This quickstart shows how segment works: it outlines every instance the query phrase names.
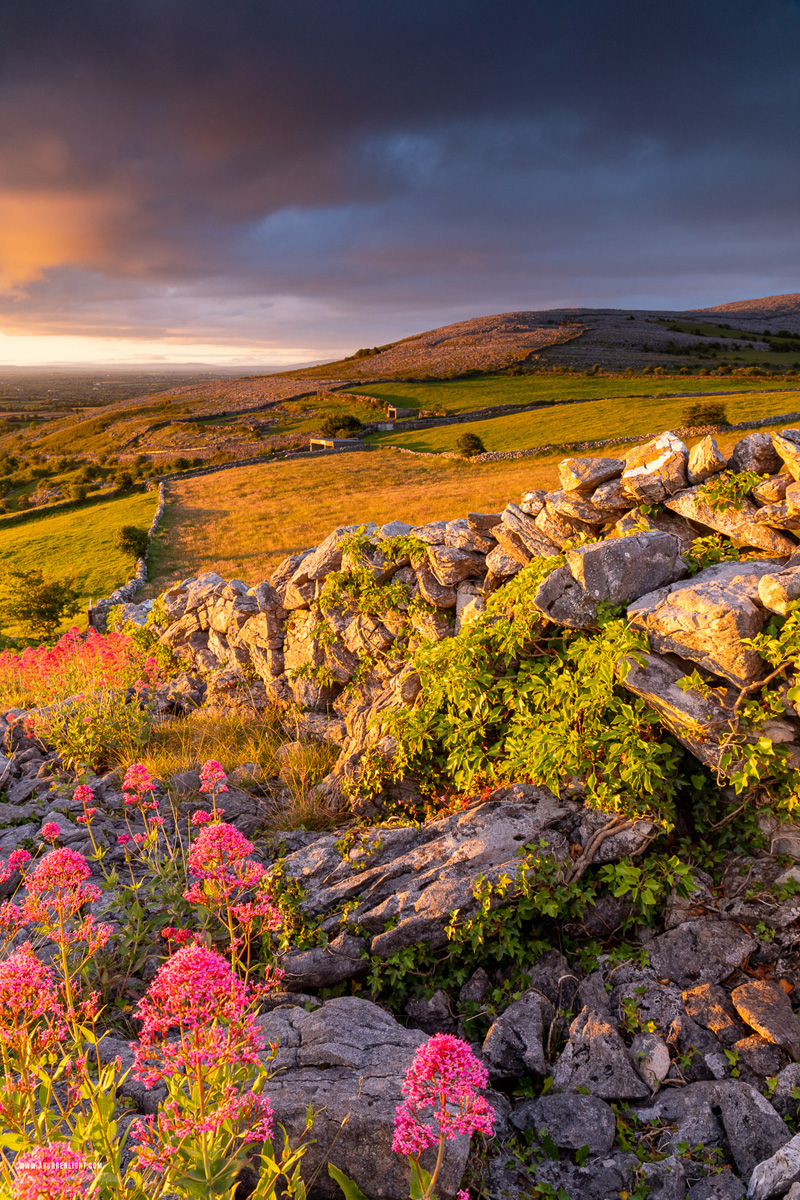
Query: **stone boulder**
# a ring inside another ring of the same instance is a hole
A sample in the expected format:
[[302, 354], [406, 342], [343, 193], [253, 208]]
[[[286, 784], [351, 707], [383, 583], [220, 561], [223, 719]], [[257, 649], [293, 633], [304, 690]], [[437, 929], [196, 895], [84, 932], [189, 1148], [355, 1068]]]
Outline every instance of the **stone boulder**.
[[579, 1088], [587, 1088], [590, 1094], [606, 1100], [630, 1100], [641, 1099], [649, 1095], [650, 1089], [635, 1069], [620, 1035], [605, 1015], [584, 1010], [571, 1024], [568, 1044], [555, 1064], [553, 1070], [553, 1082], [555, 1087], [565, 1091], [575, 1091]]
[[758, 586], [762, 576], [775, 572], [782, 565], [769, 559], [739, 563], [725, 563], [707, 568], [690, 580], [682, 581], [644, 596], [629, 607], [628, 615], [633, 627], [646, 631], [652, 648], [661, 653], [674, 653], [742, 687], [767, 673], [766, 664], [757, 652], [743, 645], [742, 640], [760, 632], [766, 620], [766, 613], [759, 601]]
[[776, 433], [772, 435], [774, 445], [787, 470], [792, 476], [794, 480], [800, 480], [800, 431], [785, 428], [781, 433]]
[[[278, 1122], [285, 1127], [293, 1143], [305, 1128], [306, 1111], [310, 1103], [316, 1112], [312, 1135], [315, 1141], [301, 1162], [303, 1178], [308, 1182], [316, 1172], [310, 1200], [341, 1200], [341, 1191], [326, 1172], [328, 1158], [347, 1175], [373, 1200], [408, 1200], [410, 1174], [406, 1158], [391, 1151], [395, 1109], [402, 1099], [401, 1085], [418, 1046], [428, 1040], [421, 1031], [402, 1028], [389, 1013], [369, 1001], [349, 996], [329, 1000], [311, 1012], [300, 1006], [280, 1007], [258, 1018], [267, 1042], [278, 1042], [277, 1073], [265, 1085], [264, 1092], [271, 1100]], [[466, 1166], [469, 1144], [465, 1137], [446, 1141], [440, 1188], [441, 1196], [450, 1200], [458, 1189]], [[436, 1150], [423, 1155], [423, 1165], [432, 1171]]]
[[576, 581], [580, 584], [588, 598], [597, 603], [623, 604], [641, 597], [664, 585], [685, 578], [687, 570], [680, 556], [680, 549], [677, 539], [660, 531], [650, 531], [633, 536], [613, 539], [577, 547], [566, 552], [567, 565]]
[[727, 462], [726, 456], [720, 451], [714, 438], [708, 434], [690, 450], [687, 470], [688, 480], [691, 485], [699, 484], [725, 469]]
[[659, 503], [686, 486], [686, 475], [689, 453], [683, 442], [671, 433], [664, 433], [657, 438], [631, 451], [626, 457], [626, 466], [621, 478], [623, 491], [635, 502]]
[[[495, 882], [504, 874], [514, 878], [520, 864], [519, 850], [526, 844], [545, 842], [552, 857], [565, 862], [576, 845], [585, 846], [612, 817], [572, 800], [558, 799], [547, 788], [519, 784], [497, 790], [489, 797], [456, 814], [416, 827], [374, 827], [367, 829], [349, 851], [342, 851], [338, 834], [320, 834], [283, 859], [283, 872], [303, 888], [304, 896], [299, 908], [311, 917], [322, 917], [321, 931], [335, 939], [342, 931], [341, 906], [349, 904], [344, 931], [355, 925], [366, 938], [369, 954], [386, 957], [414, 943], [447, 944], [445, 929], [455, 908], [466, 918], [478, 910], [475, 892], [480, 878]], [[652, 827], [645, 821], [604, 840], [595, 861], [614, 861], [644, 845]], [[310, 962], [296, 956], [304, 952], [289, 952], [282, 960], [290, 990], [311, 986], [303, 974]], [[359, 972], [361, 965], [350, 948], [339, 959], [340, 979]], [[329, 970], [337, 953], [333, 943], [324, 950]]]
[[701, 919], [686, 922], [654, 938], [648, 945], [651, 964], [658, 977], [663, 977], [687, 989], [703, 983], [719, 983], [741, 967], [756, 946], [755, 940], [738, 925], [729, 921]]
[[768, 574], [759, 579], [758, 594], [760, 602], [767, 610], [785, 616], [789, 603], [800, 599], [800, 565], [790, 566], [777, 574]]
[[796, 1061], [800, 1058], [800, 1021], [794, 1013], [788, 995], [776, 984], [763, 980], [752, 980], [735, 988], [731, 994], [731, 1000], [741, 1019], [767, 1041], [775, 1045], [785, 1047]]
[[758, 474], [772, 475], [780, 470], [782, 463], [772, 438], [769, 433], [753, 433], [742, 438], [734, 445], [729, 464], [729, 470], [736, 472], [750, 471]]
[[510, 1005], [492, 1024], [483, 1043], [482, 1053], [489, 1067], [490, 1075], [493, 1079], [511, 1078], [530, 1074], [545, 1075], [547, 1070], [542, 1040], [543, 1030], [543, 1007], [550, 1008], [539, 993], [532, 991]]
[[557, 1147], [569, 1150], [578, 1150], [587, 1146], [591, 1154], [603, 1155], [610, 1151], [614, 1141], [616, 1130], [616, 1122], [613, 1110], [605, 1101], [594, 1095], [566, 1092], [562, 1093], [550, 1093], [536, 1100], [526, 1102], [516, 1108], [511, 1117], [512, 1124], [520, 1130], [533, 1129], [539, 1137], [546, 1134]]
[[775, 555], [789, 555], [796, 549], [796, 543], [784, 534], [772, 529], [755, 519], [759, 508], [746, 496], [739, 511], [729, 508], [714, 511], [700, 494], [699, 488], [692, 488], [672, 495], [664, 501], [667, 508], [689, 520], [726, 535], [741, 545], [754, 547]]
[[626, 465], [623, 460], [610, 458], [569, 458], [561, 461], [558, 468], [561, 486], [565, 491], [593, 492], [597, 487], [611, 479], [621, 475]]

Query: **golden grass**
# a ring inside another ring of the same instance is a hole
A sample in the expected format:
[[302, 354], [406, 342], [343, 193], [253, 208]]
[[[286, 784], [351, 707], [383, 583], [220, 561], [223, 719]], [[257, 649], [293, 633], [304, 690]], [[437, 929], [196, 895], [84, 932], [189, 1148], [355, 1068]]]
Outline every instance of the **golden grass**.
[[[263, 798], [265, 830], [272, 831], [295, 829], [328, 829], [334, 824], [334, 818], [323, 802], [312, 795], [314, 786], [330, 771], [339, 753], [338, 748], [325, 744], [289, 744], [281, 723], [282, 713], [277, 709], [264, 712], [199, 709], [185, 717], [155, 723], [151, 728], [145, 746], [120, 746], [119, 763], [126, 768], [133, 761], [141, 762], [155, 778], [166, 781], [174, 774], [199, 769], [206, 760], [213, 759], [221, 763], [229, 776], [239, 769], [238, 783], [245, 787], [251, 782], [275, 781], [277, 791], [285, 789], [276, 799]], [[224, 792], [218, 798], [218, 805], [225, 807]]]
[[172, 581], [210, 571], [253, 584], [264, 579], [286, 555], [320, 542], [335, 526], [400, 519], [412, 524], [464, 516], [469, 511], [497, 512], [527, 489], [554, 484], [559, 455], [474, 465], [465, 462], [409, 455], [390, 450], [239, 468], [169, 484], [166, 514], [155, 542], [149, 595], [156, 595]]

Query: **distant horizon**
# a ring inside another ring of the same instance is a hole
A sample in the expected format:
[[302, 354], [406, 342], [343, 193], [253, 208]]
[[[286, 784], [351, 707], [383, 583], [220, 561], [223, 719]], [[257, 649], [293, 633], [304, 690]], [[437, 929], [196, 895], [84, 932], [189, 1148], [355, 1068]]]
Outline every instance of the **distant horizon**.
[[[275, 374], [304, 369], [338, 361], [354, 353], [359, 347], [351, 345], [294, 361], [260, 361], [249, 356], [235, 359], [233, 346], [226, 358], [166, 359], [163, 345], [159, 354], [149, 358], [131, 359], [109, 358], [41, 359], [25, 361], [6, 360], [1, 357], [3, 343], [11, 340], [0, 331], [0, 371], [77, 370], [193, 372], [209, 372], [244, 375], [249, 374]], [[509, 312], [547, 313], [551, 312], [620, 311], [639, 311], [668, 313], [692, 313], [732, 304], [746, 305], [799, 294], [788, 292], [723, 300], [715, 303], [680, 307], [661, 304], [553, 304], [538, 308], [507, 307], [494, 309], [491, 313], [471, 311], [468, 316], [460, 315], [455, 318], [376, 340], [373, 344], [384, 344], [399, 341], [429, 330], [447, 326], [472, 317], [491, 316]], [[32, 346], [41, 344], [45, 339], [27, 335], [23, 340]], [[75, 336], [74, 341], [81, 342], [81, 338]], [[121, 344], [115, 339], [114, 346]]]

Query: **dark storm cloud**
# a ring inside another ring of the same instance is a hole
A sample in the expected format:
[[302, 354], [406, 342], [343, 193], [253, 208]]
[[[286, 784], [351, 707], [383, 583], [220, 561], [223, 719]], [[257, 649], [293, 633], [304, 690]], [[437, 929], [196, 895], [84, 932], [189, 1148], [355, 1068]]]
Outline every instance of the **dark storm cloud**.
[[473, 312], [568, 303], [705, 302], [797, 288], [800, 103], [800, 11], [788, 0], [677, 2], [666, 5], [575, 0], [558, 5], [516, 0], [213, 0], [26, 0], [0, 12], [0, 276], [8, 290], [0, 311], [20, 329], [87, 330], [132, 336], [184, 329], [203, 337], [305, 337], [303, 344], [334, 345], [374, 328], [376, 340]]

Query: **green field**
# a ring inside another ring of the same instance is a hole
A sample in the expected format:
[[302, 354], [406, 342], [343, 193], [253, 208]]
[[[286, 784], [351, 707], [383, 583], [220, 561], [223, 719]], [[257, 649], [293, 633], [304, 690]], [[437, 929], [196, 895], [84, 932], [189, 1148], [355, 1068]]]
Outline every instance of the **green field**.
[[349, 391], [381, 399], [387, 403], [415, 409], [441, 409], [452, 415], [501, 404], [527, 404], [539, 401], [633, 397], [644, 400], [678, 393], [705, 394], [762, 391], [768, 386], [763, 379], [697, 376], [635, 377], [608, 376], [586, 377], [547, 375], [491, 376], [473, 379], [413, 384], [407, 383], [354, 386]]
[[[45, 517], [36, 517], [5, 530], [0, 526], [0, 554], [4, 563], [22, 569], [41, 567], [47, 576], [61, 577], [77, 573], [81, 594], [87, 608], [90, 598], [103, 597], [132, 577], [135, 563], [115, 548], [115, 538], [120, 526], [131, 524], [147, 528], [151, 524], [157, 501], [157, 493], [153, 491], [124, 497]], [[79, 613], [78, 617], [64, 623], [64, 629], [73, 623], [85, 625], [85, 617]], [[8, 628], [2, 632], [17, 634], [19, 630]]]
[[[396, 445], [416, 450], [435, 452], [455, 450], [457, 440], [464, 432], [473, 432], [481, 438], [487, 450], [502, 451], [533, 448], [549, 444], [561, 444], [620, 436], [646, 435], [682, 425], [686, 398], [667, 398], [662, 396], [648, 398], [640, 396], [635, 400], [623, 396], [579, 404], [570, 405], [403, 433], [395, 431], [370, 435], [367, 440], [384, 445]], [[732, 423], [800, 410], [800, 389], [766, 393], [762, 390], [724, 397], [728, 418]]]

